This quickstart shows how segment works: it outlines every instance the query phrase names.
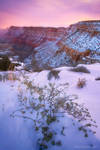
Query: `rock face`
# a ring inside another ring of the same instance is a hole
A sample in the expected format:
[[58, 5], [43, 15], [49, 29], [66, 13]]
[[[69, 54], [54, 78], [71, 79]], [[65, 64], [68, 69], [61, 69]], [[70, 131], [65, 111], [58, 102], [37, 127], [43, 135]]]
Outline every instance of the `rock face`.
[[[20, 60], [24, 62], [29, 66], [31, 67], [31, 66], [35, 69], [45, 69], [57, 67], [67, 65], [71, 65], [77, 63], [85, 63], [86, 61], [93, 60], [99, 61], [100, 59], [100, 21], [83, 21], [85, 22], [81, 22], [71, 25], [67, 28], [54, 28], [34, 27], [13, 27], [15, 26], [10, 27], [4, 36], [3, 35], [2, 41], [0, 44], [0, 51], [1, 53], [3, 49], [3, 53], [8, 51], [10, 57], [11, 56], [16, 57]], [[8, 45], [6, 44], [10, 45], [7, 48], [2, 48], [2, 45]]]
[[9, 70], [9, 67], [11, 63], [8, 57], [7, 56], [4, 56], [0, 57], [0, 69], [1, 71], [5, 71]]
[[89, 49], [95, 51], [100, 51], [100, 21], [87, 21], [83, 22], [80, 22], [76, 24], [70, 26], [67, 33], [69, 34], [66, 34], [63, 40], [63, 43], [69, 47], [79, 51], [86, 51], [84, 50]]

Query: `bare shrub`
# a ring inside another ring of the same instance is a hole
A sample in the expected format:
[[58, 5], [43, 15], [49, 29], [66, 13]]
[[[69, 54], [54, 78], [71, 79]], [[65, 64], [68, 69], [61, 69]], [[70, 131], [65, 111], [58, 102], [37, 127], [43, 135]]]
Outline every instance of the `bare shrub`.
[[79, 67], [75, 67], [69, 70], [75, 72], [90, 73], [90, 72], [86, 67], [82, 66], [77, 66]]
[[84, 88], [82, 87], [86, 86], [86, 79], [85, 78], [81, 79], [79, 77], [77, 84], [78, 89], [79, 88]]
[[[55, 146], [53, 145], [60, 146], [62, 145], [61, 139], [57, 140], [56, 137], [59, 133], [65, 136], [65, 131], [66, 125], [61, 125], [58, 132], [55, 127], [55, 130], [52, 125], [56, 123], [58, 127], [61, 120], [60, 117], [65, 117], [68, 115], [69, 115], [74, 119], [81, 123], [82, 122], [84, 121], [84, 124], [79, 127], [79, 131], [83, 131], [85, 137], [88, 137], [88, 131], [87, 127], [95, 126], [90, 114], [87, 108], [86, 108], [82, 105], [80, 105], [76, 102], [74, 101], [78, 98], [77, 95], [72, 95], [66, 94], [66, 91], [69, 86], [69, 84], [68, 83], [64, 84], [60, 84], [58, 87], [56, 84], [51, 83], [43, 88], [41, 88], [37, 85], [35, 85], [31, 80], [30, 82], [27, 78], [21, 83], [22, 85], [22, 87], [21, 86], [19, 87], [18, 85], [19, 91], [18, 95], [18, 99], [20, 102], [20, 106], [21, 106], [19, 110], [13, 112], [12, 115], [13, 117], [17, 116], [18, 117], [22, 117], [25, 119], [29, 119], [33, 121], [34, 128], [36, 132], [40, 135], [38, 139], [37, 140], [38, 149], [41, 150], [49, 149], [47, 148], [50, 146]], [[26, 87], [27, 92], [24, 92], [23, 89], [23, 84], [25, 88]], [[28, 114], [27, 116], [27, 112], [31, 112], [31, 118]], [[28, 93], [29, 91], [30, 95], [30, 96], [25, 95], [25, 93]]]
[[15, 73], [11, 72], [6, 72], [8, 73], [0, 74], [0, 81], [5, 82], [9, 80], [14, 81], [18, 80], [18, 77]]
[[54, 76], [55, 79], [59, 79], [59, 75], [58, 75], [60, 71], [56, 70], [51, 70], [48, 74], [48, 80], [51, 80]]
[[96, 77], [98, 78], [95, 78], [95, 80], [100, 80], [100, 77]]

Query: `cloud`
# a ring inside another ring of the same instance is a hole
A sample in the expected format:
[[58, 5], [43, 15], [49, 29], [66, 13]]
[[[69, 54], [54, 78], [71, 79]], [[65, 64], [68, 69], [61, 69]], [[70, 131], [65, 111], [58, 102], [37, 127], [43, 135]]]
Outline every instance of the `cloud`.
[[71, 23], [76, 22], [80, 20], [91, 19], [98, 19], [100, 16], [100, 0], [58, 0], [16, 0], [0, 0], [0, 26], [15, 25], [20, 25], [43, 26], [65, 26]]
[[[93, 14], [93, 15], [97, 15], [100, 16], [100, 1], [99, 0], [89, 0], [88, 3], [86, 2], [86, 3], [80, 3], [80, 5], [77, 7], [76, 8], [79, 12], [85, 12], [86, 13], [87, 12], [88, 14], [90, 14], [90, 15]], [[84, 1], [87, 1], [87, 0], [84, 0]], [[82, 0], [83, 1], [83, 0]]]

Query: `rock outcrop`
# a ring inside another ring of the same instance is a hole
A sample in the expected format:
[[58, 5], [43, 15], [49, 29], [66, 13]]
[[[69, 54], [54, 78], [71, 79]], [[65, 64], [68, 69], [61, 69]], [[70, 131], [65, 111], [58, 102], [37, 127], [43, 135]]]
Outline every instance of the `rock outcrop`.
[[[71, 65], [77, 63], [84, 63], [88, 62], [89, 63], [97, 61], [99, 62], [100, 60], [100, 21], [84, 21], [68, 26], [70, 27], [64, 28], [54, 28], [46, 27], [48, 28], [42, 27], [13, 27], [15, 26], [10, 27], [6, 33], [3, 37], [2, 41], [3, 41], [1, 45], [4, 44], [8, 44], [9, 46], [8, 51], [10, 51], [9, 55], [14, 56], [18, 56], [19, 60], [22, 61], [28, 65], [26, 66], [30, 66], [36, 69], [45, 69], [57, 67], [67, 65]], [[0, 52], [2, 52], [2, 50], [0, 47]], [[7, 48], [5, 48], [5, 51], [7, 51]]]

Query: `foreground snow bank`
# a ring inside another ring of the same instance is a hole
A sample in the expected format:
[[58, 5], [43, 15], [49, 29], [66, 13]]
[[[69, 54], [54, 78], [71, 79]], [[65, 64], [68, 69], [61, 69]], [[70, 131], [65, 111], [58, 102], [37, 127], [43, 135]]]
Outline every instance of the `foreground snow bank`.
[[[87, 107], [92, 117], [96, 122], [97, 127], [99, 128], [91, 128], [96, 131], [96, 135], [93, 135], [91, 132], [86, 139], [84, 136], [83, 132], [79, 131], [78, 128], [80, 125], [77, 121], [77, 120], [66, 114], [66, 116], [62, 118], [60, 118], [60, 122], [58, 123], [54, 123], [52, 127], [53, 128], [57, 130], [59, 132], [60, 128], [62, 125], [66, 126], [65, 130], [64, 132], [65, 136], [61, 135], [60, 133], [58, 134], [56, 138], [62, 140], [62, 145], [61, 147], [57, 146], [49, 146], [49, 149], [55, 150], [58, 149], [62, 149], [66, 150], [67, 149], [72, 150], [77, 149], [90, 150], [94, 148], [94, 149], [99, 150], [100, 148], [100, 121], [99, 117], [100, 111], [100, 107], [99, 109], [100, 103], [99, 99], [100, 97], [99, 87], [100, 85], [100, 81], [97, 81], [94, 79], [100, 76], [100, 64], [95, 64], [91, 65], [84, 65], [89, 69], [90, 73], [90, 74], [75, 72], [69, 71], [70, 67], [64, 67], [58, 68], [55, 70], [59, 70], [59, 79], [52, 78], [50, 81], [48, 79], [48, 75], [49, 71], [43, 71], [39, 73], [25, 73], [25, 78], [26, 76], [28, 77], [28, 81], [34, 81], [34, 84], [40, 86], [38, 87], [43, 87], [51, 82], [51, 83], [55, 83], [58, 87], [61, 84], [69, 83], [69, 85], [67, 91], [66, 91], [69, 95], [74, 94], [78, 96], [78, 99], [76, 100], [78, 104], [83, 104], [84, 102], [84, 106]], [[32, 126], [33, 122], [28, 119], [29, 120], [25, 121], [23, 120], [25, 119], [14, 117], [15, 118], [9, 117], [12, 113], [12, 112], [17, 110], [21, 108], [21, 106], [19, 106], [19, 101], [17, 98], [19, 84], [24, 91], [26, 87], [22, 85], [24, 78], [23, 76], [20, 76], [20, 81], [12, 81], [0, 82], [0, 98], [1, 96], [0, 103], [0, 125], [1, 123], [0, 130], [0, 149], [14, 150], [30, 150], [34, 149], [35, 150], [38, 148], [36, 144], [36, 140], [40, 135], [39, 133], [35, 132]], [[86, 86], [81, 89], [77, 88], [77, 83], [79, 78], [85, 78], [86, 80]], [[28, 113], [28, 117], [32, 116]], [[1, 75], [5, 74], [2, 71]], [[5, 140], [5, 137], [7, 137], [7, 140]], [[33, 118], [34, 116], [34, 112], [33, 114]]]

